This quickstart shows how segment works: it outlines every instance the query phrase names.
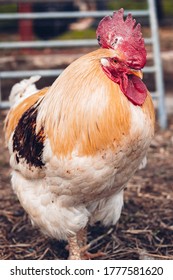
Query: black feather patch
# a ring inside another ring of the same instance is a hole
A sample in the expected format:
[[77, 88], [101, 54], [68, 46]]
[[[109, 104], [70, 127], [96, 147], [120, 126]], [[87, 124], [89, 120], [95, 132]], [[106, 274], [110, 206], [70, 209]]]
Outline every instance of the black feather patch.
[[16, 127], [13, 137], [13, 152], [17, 152], [16, 157], [16, 161], [19, 162], [20, 158], [24, 159], [29, 166], [33, 166], [41, 168], [45, 165], [44, 164], [42, 160], [42, 156], [44, 144], [44, 141], [45, 137], [43, 128], [42, 127], [38, 134], [36, 134], [36, 129], [37, 105], [36, 107], [35, 105], [30, 108], [23, 114]]

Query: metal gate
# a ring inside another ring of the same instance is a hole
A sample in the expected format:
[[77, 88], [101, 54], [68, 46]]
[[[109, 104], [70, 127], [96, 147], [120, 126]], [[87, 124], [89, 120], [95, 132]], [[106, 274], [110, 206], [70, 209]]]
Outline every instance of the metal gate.
[[[148, 9], [144, 10], [131, 10], [125, 11], [125, 15], [131, 13], [135, 17], [147, 17], [149, 20], [151, 31], [151, 38], [145, 38], [145, 43], [153, 45], [153, 57], [154, 62], [152, 66], [146, 66], [143, 70], [144, 73], [155, 73], [156, 92], [152, 92], [152, 97], [157, 101], [158, 105], [158, 117], [161, 128], [166, 128], [167, 124], [167, 117], [165, 105], [163, 76], [161, 56], [160, 55], [160, 48], [158, 30], [158, 26], [155, 7], [154, 0], [148, 0]], [[96, 39], [87, 39], [83, 40], [61, 40], [53, 41], [55, 40], [46, 41], [12, 42], [0, 42], [0, 49], [38, 48], [48, 47], [53, 48], [55, 47], [60, 48], [83, 47], [97, 46], [97, 42]], [[100, 18], [106, 15], [111, 15], [113, 11], [105, 11], [66, 12], [59, 12], [25, 13], [20, 13], [0, 14], [0, 20], [30, 19], [60, 18], [88, 18], [86, 17]], [[38, 74], [44, 77], [53, 76], [57, 77], [64, 69], [60, 69], [54, 70], [50, 69], [48, 70], [12, 71], [4, 71], [0, 72], [0, 85], [2, 79], [19, 78], [25, 78], [34, 75]], [[2, 101], [2, 97], [1, 86], [0, 89], [0, 109], [7, 108], [9, 107], [9, 101]]]

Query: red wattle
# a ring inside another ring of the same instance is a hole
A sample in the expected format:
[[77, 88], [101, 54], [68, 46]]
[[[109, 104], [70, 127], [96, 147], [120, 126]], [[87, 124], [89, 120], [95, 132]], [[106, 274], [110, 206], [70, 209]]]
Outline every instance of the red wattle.
[[144, 102], [147, 96], [147, 88], [141, 79], [137, 76], [133, 75], [129, 75], [126, 73], [121, 73], [119, 70], [119, 72], [113, 68], [112, 69], [102, 66], [102, 68], [105, 73], [108, 77], [110, 79], [115, 83], [119, 84], [121, 90], [128, 99], [130, 101], [135, 105], [137, 105], [141, 106]]
[[138, 105], [141, 106], [144, 102], [147, 96], [147, 88], [143, 82], [140, 78], [134, 75], [129, 75], [128, 78], [128, 85], [126, 90], [127, 91], [123, 93], [127, 96], [127, 97], [134, 105]]

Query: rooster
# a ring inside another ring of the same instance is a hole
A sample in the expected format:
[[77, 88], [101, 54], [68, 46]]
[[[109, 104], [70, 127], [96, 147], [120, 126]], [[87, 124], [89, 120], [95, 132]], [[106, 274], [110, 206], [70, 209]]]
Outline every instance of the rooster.
[[146, 62], [146, 52], [140, 26], [129, 13], [124, 21], [124, 10], [120, 9], [111, 16], [106, 16], [100, 21], [96, 33], [100, 48], [79, 58], [68, 66], [49, 88], [45, 88], [27, 97], [18, 104], [12, 107], [7, 116], [5, 124], [6, 140], [8, 144], [10, 155], [10, 162], [12, 169], [12, 186], [19, 199], [20, 203], [29, 215], [33, 224], [40, 228], [44, 233], [53, 238], [68, 241], [69, 259], [84, 259], [84, 250], [87, 240], [87, 224], [94, 224], [99, 221], [105, 226], [115, 225], [120, 216], [123, 204], [123, 190], [127, 183], [144, 159], [154, 133], [154, 110], [151, 96], [142, 80], [142, 69]]

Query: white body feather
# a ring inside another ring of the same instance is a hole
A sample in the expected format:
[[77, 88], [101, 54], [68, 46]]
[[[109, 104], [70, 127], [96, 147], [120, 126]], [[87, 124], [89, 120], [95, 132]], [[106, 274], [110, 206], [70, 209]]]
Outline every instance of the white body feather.
[[[108, 225], [115, 224], [119, 218], [123, 204], [123, 188], [137, 168], [145, 156], [147, 148], [151, 142], [150, 121], [145, 115], [140, 107], [130, 104], [132, 118], [131, 122], [130, 137], [123, 141], [115, 154], [108, 150], [106, 153], [99, 153], [94, 156], [78, 157], [74, 150], [71, 158], [61, 159], [53, 155], [48, 138], [45, 143], [43, 159], [46, 163], [43, 173], [38, 174], [37, 169], [30, 170], [26, 162], [24, 162], [19, 166], [16, 161], [14, 153], [11, 157], [11, 164], [14, 170], [12, 174], [12, 185], [22, 205], [29, 214], [33, 223], [39, 226], [42, 231], [55, 238], [64, 239], [70, 235], [75, 233], [81, 228], [85, 227], [88, 222], [93, 223], [97, 221], [102, 221], [104, 225]], [[132, 143], [129, 139], [133, 139], [133, 134], [140, 130], [142, 135]], [[97, 199], [93, 201], [93, 192]], [[9, 147], [11, 151], [11, 143]]]
[[31, 95], [36, 93], [38, 90], [35, 84], [41, 77], [42, 76], [36, 75], [38, 76], [33, 76], [28, 79], [25, 79], [14, 85], [11, 90], [9, 98], [10, 104], [11, 106], [15, 106], [19, 104], [21, 102], [26, 98]]

